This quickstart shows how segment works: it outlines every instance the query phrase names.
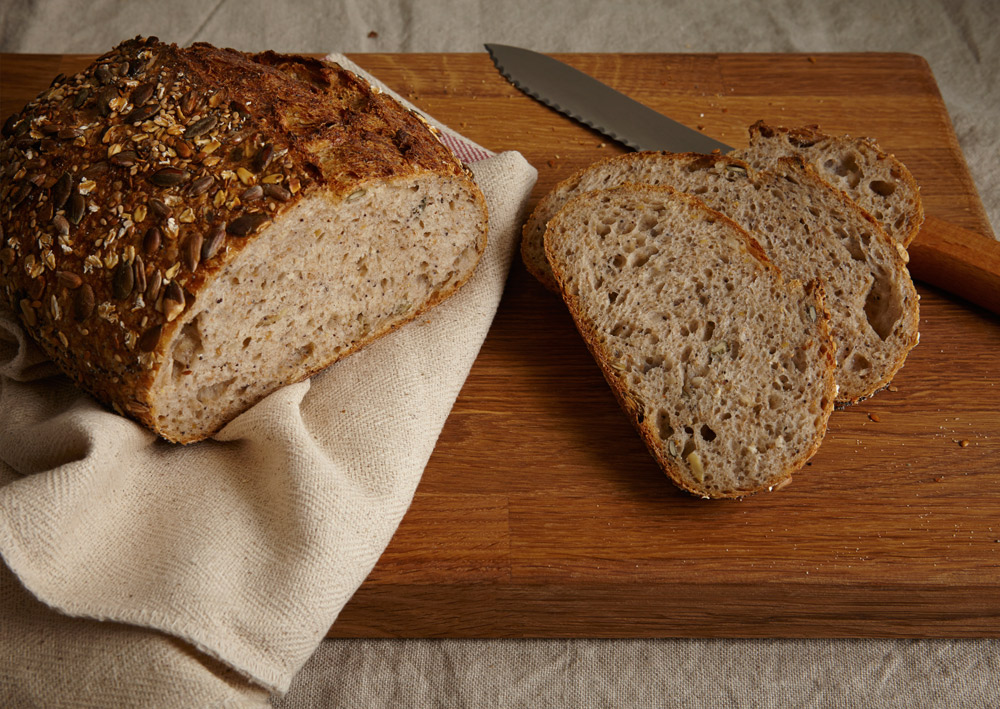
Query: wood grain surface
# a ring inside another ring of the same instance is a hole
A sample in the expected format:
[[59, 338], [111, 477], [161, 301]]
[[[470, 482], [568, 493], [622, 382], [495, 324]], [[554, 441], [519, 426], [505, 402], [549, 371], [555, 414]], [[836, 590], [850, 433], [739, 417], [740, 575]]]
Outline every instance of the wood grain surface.
[[[911, 249], [911, 266], [921, 294], [921, 341], [888, 391], [833, 416], [821, 451], [784, 490], [736, 501], [708, 502], [678, 492], [665, 480], [619, 409], [560, 303], [515, 263], [493, 327], [441, 435], [410, 509], [383, 557], [329, 632], [331, 636], [474, 637], [780, 636], [787, 637], [891, 636], [918, 637], [996, 636], [1000, 626], [1000, 318], [968, 301], [998, 310], [1000, 256], [932, 75], [921, 57], [898, 54], [737, 55], [573, 55], [558, 57], [652, 107], [734, 146], [745, 145], [745, 127], [759, 118], [785, 125], [817, 123], [827, 131], [873, 136], [908, 165], [921, 185], [928, 220]], [[531, 203], [576, 169], [623, 149], [521, 94], [500, 77], [484, 54], [356, 55], [351, 58], [429, 113], [493, 151], [519, 150], [540, 172]], [[0, 75], [3, 119], [47, 85], [55, 73], [79, 71], [91, 57], [3, 55]]]

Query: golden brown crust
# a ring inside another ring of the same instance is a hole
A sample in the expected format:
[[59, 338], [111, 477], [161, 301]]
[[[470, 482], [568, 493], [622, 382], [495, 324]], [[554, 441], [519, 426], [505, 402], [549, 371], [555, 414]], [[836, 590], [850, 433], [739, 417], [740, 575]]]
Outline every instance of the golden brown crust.
[[147, 394], [165, 346], [206, 283], [240, 253], [268, 223], [308, 195], [320, 190], [341, 199], [368, 182], [429, 172], [468, 177], [468, 171], [437, 138], [422, 119], [341, 67], [314, 59], [266, 52], [254, 55], [198, 43], [185, 50], [150, 38], [125, 41], [75, 77], [56, 77], [51, 87], [4, 123], [0, 153], [0, 292], [49, 356], [80, 385], [105, 402], [153, 427]]

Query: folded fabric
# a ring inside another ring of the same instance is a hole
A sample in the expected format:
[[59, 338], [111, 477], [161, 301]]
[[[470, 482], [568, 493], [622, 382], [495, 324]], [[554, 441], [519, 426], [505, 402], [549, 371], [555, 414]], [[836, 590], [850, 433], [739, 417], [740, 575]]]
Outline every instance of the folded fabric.
[[[196, 688], [199, 671], [206, 686], [235, 688], [229, 668], [269, 691], [283, 692], [382, 553], [408, 506], [442, 427], [486, 335], [499, 302], [536, 171], [517, 152], [495, 155], [440, 125], [446, 143], [471, 165], [490, 210], [489, 244], [473, 277], [455, 297], [403, 328], [305, 382], [281, 389], [227, 425], [211, 440], [185, 447], [168, 444], [138, 425], [103, 408], [60, 375], [25, 336], [14, 317], [0, 314], [0, 552], [16, 579], [6, 569], [0, 587], [0, 613], [16, 632], [0, 633], [0, 691], [27, 682], [31, 686], [15, 697], [46, 697], [45, 706], [59, 706], [59, 696], [81, 682], [56, 664], [88, 644], [103, 645], [107, 666], [92, 665], [87, 691], [97, 704], [113, 699], [116, 706], [157, 704], [147, 681], [130, 674], [142, 667], [132, 652], [149, 652], [158, 673]], [[329, 58], [365, 75], [343, 56]], [[131, 684], [136, 695], [121, 694]]]

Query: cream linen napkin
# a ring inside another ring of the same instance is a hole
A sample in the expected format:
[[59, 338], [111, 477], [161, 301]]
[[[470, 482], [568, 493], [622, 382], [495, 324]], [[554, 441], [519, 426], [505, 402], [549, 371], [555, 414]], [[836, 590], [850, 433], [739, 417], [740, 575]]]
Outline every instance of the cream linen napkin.
[[[536, 172], [517, 152], [494, 155], [440, 125], [446, 143], [471, 165], [491, 211], [488, 247], [473, 277], [456, 296], [412, 323], [307, 381], [279, 390], [225, 427], [213, 440], [185, 447], [167, 444], [134, 423], [109, 412], [78, 391], [44, 359], [9, 315], [0, 316], [0, 552], [9, 567], [0, 579], [0, 704], [139, 706], [243, 704], [266, 701], [266, 693], [241, 679], [245, 676], [265, 690], [282, 693], [379, 558], [406, 510], [445, 420], [486, 335], [499, 302]], [[341, 55], [329, 58], [365, 75]]]

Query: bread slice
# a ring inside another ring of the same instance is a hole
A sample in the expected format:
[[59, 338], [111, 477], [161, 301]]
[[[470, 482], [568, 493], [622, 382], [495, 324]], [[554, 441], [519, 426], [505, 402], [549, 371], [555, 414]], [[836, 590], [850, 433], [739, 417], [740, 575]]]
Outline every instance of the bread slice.
[[667, 187], [629, 185], [582, 195], [570, 201], [550, 222], [544, 238], [545, 249], [564, 298], [580, 332], [617, 397], [665, 473], [682, 489], [706, 497], [737, 497], [776, 486], [804, 464], [819, 447], [834, 403], [834, 353], [820, 287], [785, 281], [747, 232], [698, 200]]
[[731, 153], [732, 157], [742, 159], [757, 169], [770, 169], [781, 157], [798, 156], [814, 168], [824, 179], [845, 192], [862, 208], [873, 215], [890, 237], [906, 247], [911, 243], [919, 231], [925, 217], [918, 185], [909, 170], [891, 154], [886, 154], [873, 139], [844, 136], [830, 136], [819, 131], [817, 126], [794, 128], [775, 127], [759, 120], [749, 128], [749, 147]]
[[772, 171], [754, 172], [746, 163], [726, 156], [664, 153], [630, 153], [600, 161], [561, 182], [540, 202], [524, 227], [522, 253], [532, 260], [531, 271], [551, 274], [545, 259], [537, 260], [538, 247], [527, 243], [538, 239], [538, 229], [575, 194], [629, 183], [666, 184], [695, 195], [713, 209], [725, 214], [751, 233], [786, 278], [824, 281], [834, 340], [837, 344], [839, 404], [855, 403], [887, 385], [918, 339], [918, 297], [905, 266], [906, 251], [884, 233], [875, 221], [841, 192], [831, 187], [797, 159], [782, 158]]
[[187, 49], [140, 37], [123, 43], [74, 76], [62, 77], [3, 126], [0, 184], [0, 292], [47, 354], [78, 384], [117, 411], [131, 416], [169, 440], [187, 443], [204, 438], [275, 389], [304, 378], [386, 334], [451, 295], [470, 277], [486, 245], [487, 204], [467, 167], [453, 156], [423, 119], [341, 67], [314, 59], [273, 53], [247, 54], [198, 43]]

